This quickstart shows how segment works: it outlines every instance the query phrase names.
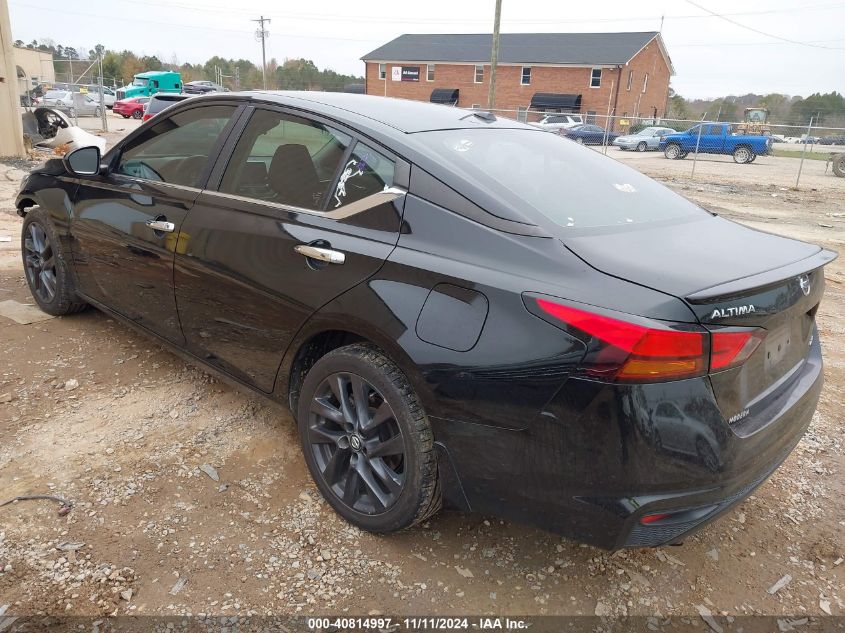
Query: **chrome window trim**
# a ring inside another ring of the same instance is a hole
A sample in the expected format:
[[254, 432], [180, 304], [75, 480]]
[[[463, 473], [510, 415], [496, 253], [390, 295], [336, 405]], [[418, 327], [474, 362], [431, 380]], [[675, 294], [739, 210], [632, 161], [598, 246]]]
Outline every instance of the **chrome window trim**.
[[332, 210], [324, 211], [305, 208], [241, 195], [209, 190], [204, 190], [204, 193], [236, 201], [265, 206], [290, 213], [301, 213], [336, 220], [342, 220], [364, 212], [379, 205], [394, 201], [408, 194], [404, 188], [393, 186], [387, 186], [384, 190], [380, 191], [354, 202]]

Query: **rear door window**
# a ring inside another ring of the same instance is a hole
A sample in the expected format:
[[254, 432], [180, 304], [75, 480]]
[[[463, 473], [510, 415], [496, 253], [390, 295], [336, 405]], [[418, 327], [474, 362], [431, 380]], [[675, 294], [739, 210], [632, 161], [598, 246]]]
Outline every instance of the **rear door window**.
[[258, 109], [252, 116], [234, 150], [219, 187], [220, 192], [313, 210], [321, 210], [326, 202], [326, 195], [353, 140], [349, 135], [318, 122], [270, 110]]
[[146, 130], [123, 147], [116, 169], [116, 173], [152, 181], [195, 187], [201, 186], [201, 178], [216, 144], [235, 111], [236, 107], [219, 105], [193, 108], [173, 115], [160, 121]]

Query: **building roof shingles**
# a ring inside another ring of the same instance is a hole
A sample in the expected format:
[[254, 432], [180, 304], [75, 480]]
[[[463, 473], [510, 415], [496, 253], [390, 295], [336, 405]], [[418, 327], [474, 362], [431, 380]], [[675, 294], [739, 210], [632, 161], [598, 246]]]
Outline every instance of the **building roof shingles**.
[[[579, 65], [608, 65], [625, 64], [659, 33], [651, 32], [592, 33], [509, 33], [500, 35], [499, 62], [507, 63]], [[363, 56], [363, 61], [397, 61], [490, 63], [492, 34], [404, 34]]]

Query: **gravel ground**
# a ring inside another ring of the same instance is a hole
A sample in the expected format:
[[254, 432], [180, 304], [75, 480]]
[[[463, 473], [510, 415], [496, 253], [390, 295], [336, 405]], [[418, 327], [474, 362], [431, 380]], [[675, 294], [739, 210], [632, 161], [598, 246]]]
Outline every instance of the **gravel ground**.
[[[812, 628], [820, 615], [845, 615], [845, 482], [841, 415], [845, 377], [845, 265], [841, 258], [826, 269], [827, 293], [818, 317], [826, 359], [826, 385], [811, 429], [781, 469], [746, 501], [679, 547], [610, 553], [573, 543], [547, 532], [487, 517], [446, 511], [420, 527], [393, 536], [374, 536], [347, 525], [322, 501], [304, 466], [290, 413], [233, 390], [97, 311], [22, 326], [0, 318], [0, 501], [26, 494], [52, 494], [74, 502], [67, 515], [51, 500], [20, 501], [0, 508], [0, 608], [19, 615], [208, 614], [219, 616], [315, 614], [547, 614], [644, 615], [653, 629], [670, 618], [707, 628], [708, 618], [757, 614], [780, 615], [785, 626]], [[805, 191], [783, 190], [765, 174], [787, 174], [795, 159], [765, 158], [748, 167], [717, 159], [698, 164], [695, 182], [688, 179], [688, 164], [667, 161], [656, 154], [625, 154], [619, 157], [702, 205], [757, 228], [817, 242], [842, 252], [845, 239], [845, 181], [812, 171]], [[0, 237], [11, 236], [12, 242], [0, 242], [0, 300], [29, 301], [17, 248], [21, 220], [10, 213], [22, 165], [0, 164]]]

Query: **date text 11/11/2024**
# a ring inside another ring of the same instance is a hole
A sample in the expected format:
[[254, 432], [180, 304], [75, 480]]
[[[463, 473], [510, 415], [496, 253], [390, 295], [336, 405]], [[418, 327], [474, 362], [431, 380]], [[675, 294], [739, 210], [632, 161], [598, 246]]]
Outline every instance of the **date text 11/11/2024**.
[[311, 617], [307, 619], [307, 625], [310, 630], [321, 630], [335, 628], [343, 630], [351, 630], [426, 631], [467, 630], [471, 628], [475, 630], [524, 630], [529, 628], [530, 623], [523, 619], [504, 617], [480, 617], [476, 618], [456, 617], [409, 617], [395, 618], [380, 616], [370, 616], [366, 617]]

